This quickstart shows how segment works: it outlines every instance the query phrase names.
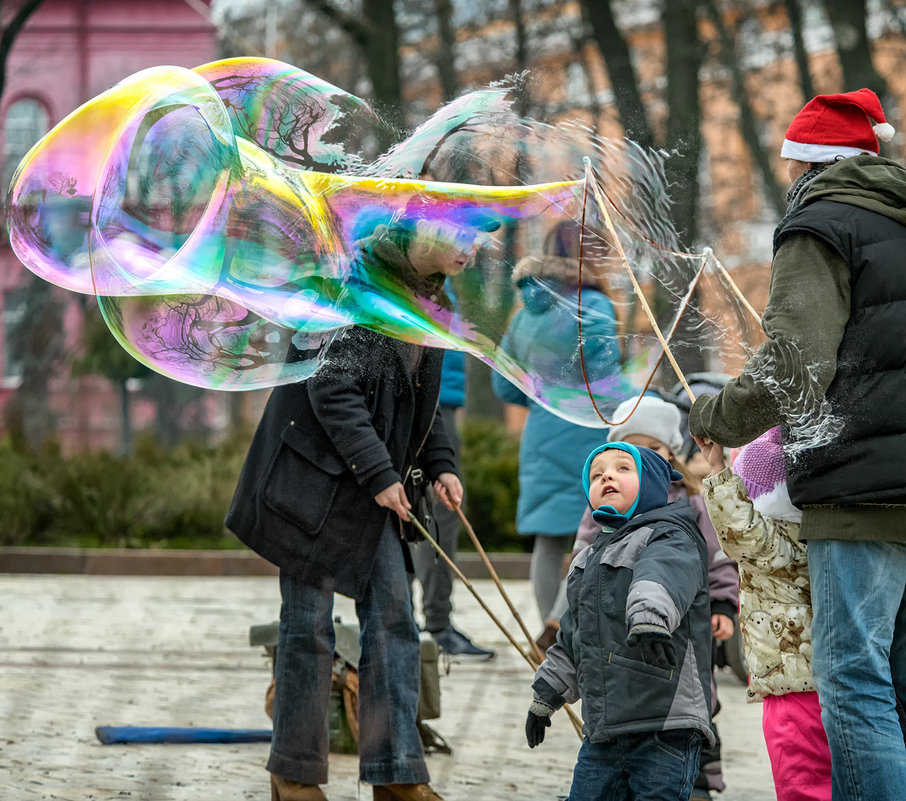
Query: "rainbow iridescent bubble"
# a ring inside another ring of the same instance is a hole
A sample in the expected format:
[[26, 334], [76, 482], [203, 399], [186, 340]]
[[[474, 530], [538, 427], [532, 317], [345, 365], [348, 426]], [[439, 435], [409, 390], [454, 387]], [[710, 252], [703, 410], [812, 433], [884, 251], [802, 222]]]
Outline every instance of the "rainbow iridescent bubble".
[[692, 347], [716, 350], [749, 337], [744, 314], [718, 317], [688, 291], [705, 257], [679, 252], [664, 190], [661, 157], [628, 142], [601, 139], [578, 124], [555, 127], [517, 117], [504, 85], [468, 94], [440, 110], [403, 142], [375, 158], [382, 123], [363, 101], [299, 69], [272, 60], [245, 58], [212, 63], [192, 70], [164, 66], [137, 73], [73, 112], [31, 150], [14, 176], [10, 192], [10, 238], [16, 254], [32, 272], [67, 289], [96, 296], [111, 332], [136, 359], [176, 380], [208, 388], [243, 390], [303, 380], [323, 368], [329, 344], [351, 325], [361, 325], [406, 341], [465, 351], [484, 361], [533, 400], [577, 424], [604, 426], [607, 412], [647, 381], [662, 349], [642, 324], [627, 268], [641, 281], [663, 285], [676, 307], [668, 332], [685, 312]]

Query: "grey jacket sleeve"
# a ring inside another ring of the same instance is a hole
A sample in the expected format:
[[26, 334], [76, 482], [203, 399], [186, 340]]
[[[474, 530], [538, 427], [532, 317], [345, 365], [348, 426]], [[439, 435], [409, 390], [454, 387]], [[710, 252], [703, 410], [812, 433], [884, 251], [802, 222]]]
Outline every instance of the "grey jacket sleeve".
[[[561, 617], [561, 627], [558, 633], [556, 642], [548, 649], [544, 660], [537, 670], [532, 688], [536, 695], [553, 708], [558, 710], [565, 703], [573, 703], [579, 699], [579, 694], [576, 664], [573, 647], [573, 640], [576, 622], [570, 609]], [[570, 575], [576, 568], [582, 568], [592, 549], [588, 546], [574, 558], [570, 567]]]
[[699, 590], [706, 580], [705, 567], [699, 546], [685, 532], [665, 531], [655, 535], [641, 552], [633, 570], [633, 579], [629, 586], [626, 611], [627, 630], [638, 624], [653, 625], [672, 633], [690, 608]]
[[572, 639], [573, 621], [569, 611], [561, 618], [561, 628], [557, 636], [557, 641], [548, 649], [544, 660], [537, 670], [532, 688], [536, 695], [556, 710], [560, 708], [566, 703], [573, 703], [579, 699], [577, 674], [572, 649]]

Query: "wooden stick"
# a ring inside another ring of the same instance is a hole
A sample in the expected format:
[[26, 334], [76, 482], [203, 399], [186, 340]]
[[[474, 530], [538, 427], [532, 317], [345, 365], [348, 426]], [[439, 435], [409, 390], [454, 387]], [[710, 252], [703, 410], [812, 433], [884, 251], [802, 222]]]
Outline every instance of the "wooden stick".
[[743, 294], [724, 266], [713, 254], [710, 248], [706, 248], [704, 252], [706, 256], [710, 257], [713, 263], [721, 273], [743, 305], [752, 315], [760, 325], [762, 322], [762, 318]]
[[[470, 582], [447, 553], [441, 547], [415, 517], [412, 512], [408, 511], [409, 520], [426, 540], [444, 560], [454, 573], [464, 584], [479, 604], [532, 669], [537, 671], [538, 665], [529, 653], [523, 649], [493, 612], [489, 608]], [[566, 704], [565, 707], [569, 717], [578, 734], [582, 739], [581, 723], [573, 711]]]
[[605, 219], [606, 224], [626, 270], [651, 325], [659, 340], [670, 363], [692, 402], [696, 401], [695, 397], [675, 359], [667, 342], [657, 323], [653, 313], [629, 264], [604, 200], [601, 196], [601, 191], [591, 172], [590, 161], [586, 160], [586, 182], [591, 179], [593, 192], [598, 206]]
[[516, 609], [501, 582], [498, 574], [459, 504], [455, 504], [454, 507], [472, 542], [502, 597], [527, 640], [537, 663], [540, 665], [544, 658], [543, 653], [529, 632], [523, 620]]

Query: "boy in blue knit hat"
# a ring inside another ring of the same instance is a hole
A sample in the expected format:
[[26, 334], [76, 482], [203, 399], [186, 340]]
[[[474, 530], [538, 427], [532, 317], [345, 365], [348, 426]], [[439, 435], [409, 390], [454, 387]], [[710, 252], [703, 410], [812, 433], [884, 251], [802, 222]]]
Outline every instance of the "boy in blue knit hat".
[[650, 801], [684, 801], [689, 798], [697, 772], [702, 739], [710, 740], [710, 610], [707, 577], [707, 547], [686, 498], [667, 504], [668, 485], [681, 477], [655, 450], [615, 441], [592, 450], [583, 469], [583, 484], [596, 521], [603, 527], [593, 543], [575, 556], [568, 577], [569, 610], [563, 617], [556, 643], [549, 649], [532, 686], [535, 695], [526, 720], [526, 735], [530, 748], [542, 742], [553, 711], [582, 698], [583, 737], [568, 801], [629, 798]]

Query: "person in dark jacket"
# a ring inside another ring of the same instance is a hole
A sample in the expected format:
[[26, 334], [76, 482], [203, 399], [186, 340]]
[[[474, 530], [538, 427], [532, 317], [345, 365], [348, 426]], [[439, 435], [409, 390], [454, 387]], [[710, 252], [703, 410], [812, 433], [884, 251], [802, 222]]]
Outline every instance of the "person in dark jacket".
[[[324, 367], [306, 382], [278, 387], [272, 393], [252, 442], [226, 522], [242, 541], [279, 567], [282, 602], [275, 674], [274, 731], [269, 762], [274, 797], [284, 801], [324, 801], [319, 785], [327, 782], [327, 716], [334, 651], [333, 592], [354, 597], [361, 628], [361, 657], [359, 663], [359, 747], [361, 780], [373, 785], [376, 801], [431, 801], [439, 798], [431, 788], [416, 720], [419, 691], [420, 650], [417, 626], [412, 613], [407, 574], [408, 547], [400, 535], [410, 504], [402, 482], [415, 461], [433, 482], [439, 498], [449, 506], [462, 500], [462, 489], [437, 404], [443, 351], [392, 339], [361, 327], [354, 327], [330, 346]], [[361, 274], [379, 275], [403, 297], [407, 285], [425, 302], [443, 303], [443, 278], [469, 265], [475, 252], [476, 226], [470, 239], [463, 236], [463, 226], [428, 220], [407, 221], [402, 225], [379, 225], [360, 245]]]
[[575, 801], [591, 798], [688, 799], [698, 772], [702, 739], [713, 742], [710, 724], [710, 617], [707, 546], [686, 498], [667, 504], [668, 486], [680, 476], [655, 450], [616, 441], [596, 448], [588, 457], [583, 472], [583, 486], [602, 531], [571, 563], [568, 584], [569, 611], [561, 619], [561, 629], [531, 684], [535, 695], [526, 720], [526, 738], [531, 748], [542, 742], [552, 713], [566, 703], [582, 698], [583, 737], [569, 797]]
[[865, 90], [815, 97], [799, 112], [788, 129], [780, 155], [788, 160], [789, 210], [775, 231], [769, 302], [762, 321], [768, 340], [717, 396], [699, 396], [690, 412], [690, 431], [704, 445], [741, 446], [780, 423], [786, 457], [790, 498], [803, 512], [799, 537], [808, 543], [813, 609], [812, 668], [832, 757], [834, 801], [902, 799], [906, 781], [906, 752], [895, 706], [906, 690], [906, 421], [901, 407], [906, 388], [906, 276], [902, 263], [906, 242], [906, 168], [879, 156], [878, 136], [888, 139], [894, 134], [873, 91]]

